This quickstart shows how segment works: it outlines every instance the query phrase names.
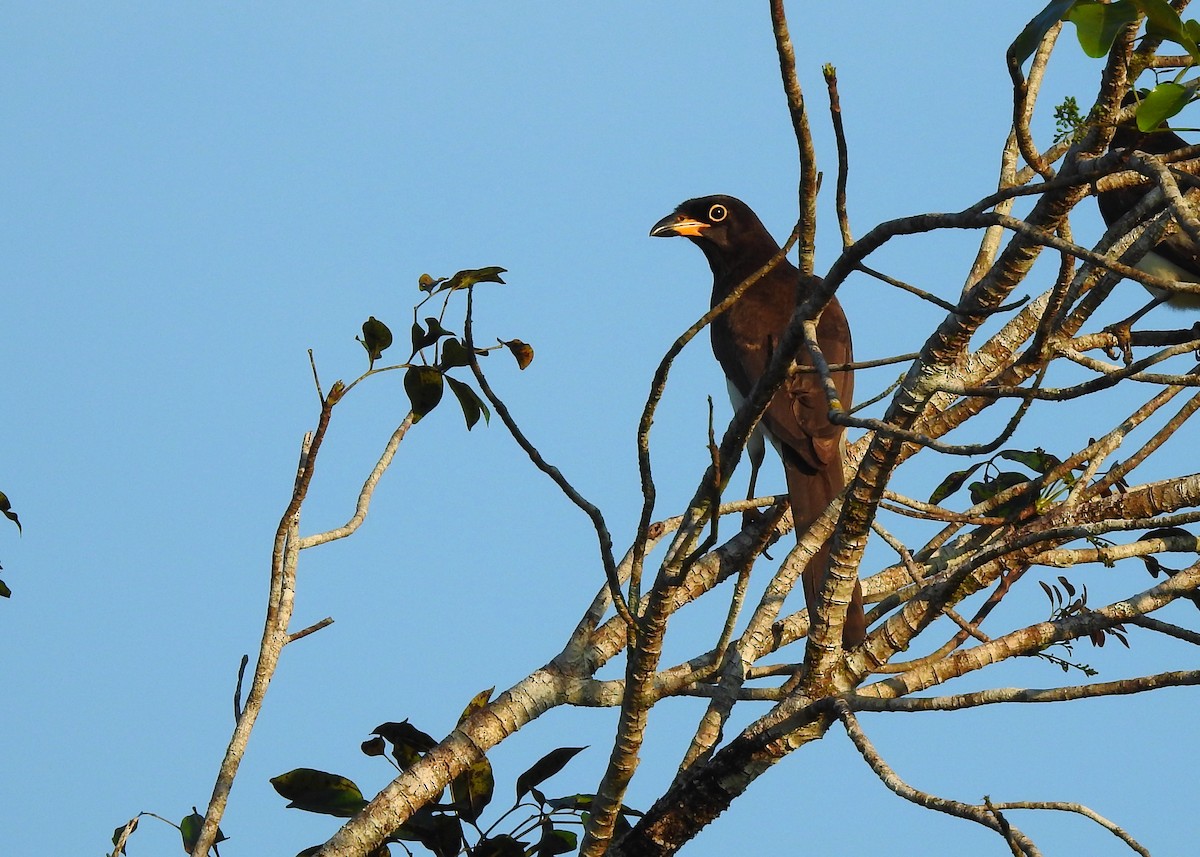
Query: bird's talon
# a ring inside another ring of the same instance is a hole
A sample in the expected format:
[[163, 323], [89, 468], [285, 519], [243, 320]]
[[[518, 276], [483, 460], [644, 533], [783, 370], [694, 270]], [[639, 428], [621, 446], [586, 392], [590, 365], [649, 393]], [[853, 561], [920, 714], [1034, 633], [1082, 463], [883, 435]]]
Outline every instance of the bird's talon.
[[[1124, 364], [1128, 367], [1133, 361], [1133, 356], [1131, 342], [1132, 338], [1131, 323], [1127, 320], [1106, 327], [1103, 331], [1113, 336], [1117, 341], [1117, 346], [1120, 350]], [[1109, 359], [1114, 359], [1116, 354], [1113, 348], [1107, 346], [1104, 350]]]

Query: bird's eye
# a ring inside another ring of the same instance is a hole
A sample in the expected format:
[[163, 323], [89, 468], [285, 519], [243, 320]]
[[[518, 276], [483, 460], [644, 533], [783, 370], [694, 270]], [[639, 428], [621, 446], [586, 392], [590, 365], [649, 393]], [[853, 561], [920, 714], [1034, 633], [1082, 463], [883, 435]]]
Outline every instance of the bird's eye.
[[715, 223], [722, 221], [726, 218], [727, 214], [726, 208], [723, 205], [717, 204], [711, 207], [708, 215], [710, 222]]

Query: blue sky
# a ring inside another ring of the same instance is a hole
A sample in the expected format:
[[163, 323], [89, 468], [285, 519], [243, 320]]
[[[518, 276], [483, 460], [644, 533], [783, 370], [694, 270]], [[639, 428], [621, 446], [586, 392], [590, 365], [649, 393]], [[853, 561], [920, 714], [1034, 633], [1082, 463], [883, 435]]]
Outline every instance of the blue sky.
[[[8, 3], [0, 12], [2, 361], [8, 405], [0, 415], [0, 479], [26, 529], [0, 529], [0, 561], [15, 597], [0, 605], [5, 703], [0, 739], [6, 789], [0, 853], [102, 853], [112, 829], [142, 809], [177, 819], [206, 802], [229, 731], [236, 662], [259, 638], [273, 529], [288, 498], [300, 438], [317, 416], [307, 348], [326, 382], [359, 374], [366, 360], [354, 337], [369, 314], [406, 330], [420, 274], [500, 264], [508, 284], [478, 290], [477, 336], [527, 339], [538, 355], [527, 372], [492, 357], [490, 377], [543, 453], [607, 514], [620, 548], [638, 511], [633, 432], [658, 356], [707, 307], [709, 274], [695, 247], [647, 239], [648, 228], [684, 198], [721, 191], [745, 198], [778, 235], [788, 232], [795, 204], [796, 160], [765, 3], [617, 4], [297, 4], [285, 14], [272, 4]], [[287, 649], [224, 822], [226, 855], [292, 854], [331, 835], [335, 820], [287, 810], [266, 780], [299, 765], [339, 771], [373, 791], [390, 770], [357, 749], [378, 722], [408, 718], [425, 731], [444, 735], [474, 692], [509, 685], [552, 657], [602, 579], [590, 526], [524, 459], [498, 422], [467, 433], [449, 406], [411, 431], [358, 536], [302, 557], [296, 625], [333, 615], [335, 625]], [[858, 234], [887, 217], [964, 207], [992, 189], [1011, 105], [1003, 49], [1041, 4], [791, 4], [791, 27], [829, 188], [835, 168], [819, 66], [836, 64], [851, 153], [850, 214]], [[863, 725], [898, 772], [916, 786], [954, 798], [1077, 800], [1122, 823], [1156, 853], [1179, 853], [1200, 834], [1188, 792], [1195, 747], [1169, 738], [1194, 715], [1188, 690], [1153, 697], [946, 715], [864, 716]], [[1000, 841], [968, 824], [915, 809], [882, 788], [839, 734], [774, 769], [686, 852], [718, 855], [756, 839], [902, 854], [1004, 853]], [[301, 529], [309, 533], [339, 524], [406, 403], [398, 373], [373, 379], [338, 408]], [[724, 410], [724, 381], [701, 340], [680, 359], [654, 433], [663, 516], [687, 501], [705, 464], [705, 396]], [[594, 789], [615, 719], [612, 711], [556, 710], [495, 752], [501, 792], [530, 761], [555, 745], [592, 745], [553, 783], [563, 792]], [[862, 359], [915, 350], [939, 314], [875, 283], [855, 278], [842, 293]], [[886, 248], [878, 264], [945, 297], [957, 295], [972, 245], [960, 237]], [[628, 802], [645, 806], [669, 778], [700, 703], [673, 700], [654, 713], [645, 769]], [[1113, 837], [1082, 821], [1023, 816], [1018, 822], [1050, 853], [1124, 854]], [[1106, 679], [1135, 673], [1144, 653], [1161, 669], [1188, 667], [1188, 651], [1144, 647], [1081, 653]], [[1048, 81], [1046, 105], [1073, 93], [1089, 104], [1098, 67], [1067, 44]], [[1049, 665], [1006, 665], [989, 683], [1054, 686], [1065, 678]], [[687, 656], [711, 638], [713, 615], [697, 607], [668, 655]], [[177, 833], [146, 820], [128, 853], [172, 853]], [[1086, 438], [1089, 426], [1034, 417], [1025, 440]], [[839, 249], [826, 189], [817, 269]], [[860, 399], [884, 387], [897, 373], [885, 369], [858, 380]], [[904, 473], [910, 493], [926, 497], [940, 473]], [[838, 772], [818, 813], [810, 780], [831, 768]], [[1075, 229], [1085, 244], [1099, 235], [1098, 218], [1082, 208]], [[1035, 128], [1046, 143], [1052, 132], [1046, 108]]]

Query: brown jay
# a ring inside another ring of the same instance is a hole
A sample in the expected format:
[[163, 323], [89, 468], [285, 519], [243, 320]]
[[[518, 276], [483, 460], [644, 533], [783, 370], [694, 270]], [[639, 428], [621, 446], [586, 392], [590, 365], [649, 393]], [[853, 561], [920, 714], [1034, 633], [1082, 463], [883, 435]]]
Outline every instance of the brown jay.
[[[1176, 229], [1163, 237], [1136, 265], [1139, 270], [1175, 282], [1200, 283], [1200, 250], [1184, 230]], [[1132, 120], [1118, 126], [1109, 147], [1110, 151], [1123, 149], [1130, 153], [1138, 151], [1154, 155], [1163, 155], [1188, 146], [1187, 142], [1165, 127], [1149, 132], [1141, 132]], [[1152, 188], [1145, 185], [1136, 185], [1097, 193], [1097, 202], [1106, 226], [1110, 228], [1139, 203]], [[1152, 302], [1124, 322], [1125, 328], [1161, 302], [1175, 309], [1200, 309], [1200, 294], [1170, 291], [1161, 288], [1145, 286], [1154, 297]], [[1123, 103], [1127, 106], [1135, 101], [1134, 96], [1128, 95]]]
[[[750, 494], [764, 449], [762, 431], [783, 460], [796, 536], [801, 537], [844, 487], [842, 452], [843, 429], [829, 421], [829, 403], [818, 374], [811, 372], [792, 372], [769, 404], [746, 450], [752, 462]], [[764, 372], [796, 306], [820, 279], [802, 279], [799, 270], [784, 258], [769, 274], [746, 290], [730, 308], [712, 322], [710, 330], [713, 351], [724, 372], [735, 410]], [[712, 305], [721, 302], [740, 284], [768, 262], [781, 249], [753, 211], [736, 197], [717, 195], [688, 200], [650, 229], [651, 237], [685, 236], [703, 250], [713, 273]], [[826, 305], [817, 323], [817, 340], [829, 364], [844, 364], [852, 361], [851, 335], [845, 314], [835, 298]], [[818, 595], [828, 567], [830, 549], [828, 541], [806, 567], [802, 579], [810, 619], [814, 618]], [[866, 635], [861, 589], [857, 582], [843, 630], [843, 646], [856, 646]], [[849, 369], [832, 373], [842, 406], [850, 407], [854, 376]], [[799, 357], [801, 365], [812, 365], [806, 352]]]

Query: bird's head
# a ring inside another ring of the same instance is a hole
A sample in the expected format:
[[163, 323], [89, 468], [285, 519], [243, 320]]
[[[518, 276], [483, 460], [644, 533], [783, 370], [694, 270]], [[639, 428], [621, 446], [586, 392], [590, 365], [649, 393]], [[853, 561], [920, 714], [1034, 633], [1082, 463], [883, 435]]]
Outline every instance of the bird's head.
[[727, 195], [714, 195], [689, 200], [679, 205], [673, 213], [660, 220], [650, 231], [650, 237], [687, 237], [702, 249], [715, 273], [748, 264], [758, 266], [768, 259], [780, 248], [750, 207], [738, 199]]

